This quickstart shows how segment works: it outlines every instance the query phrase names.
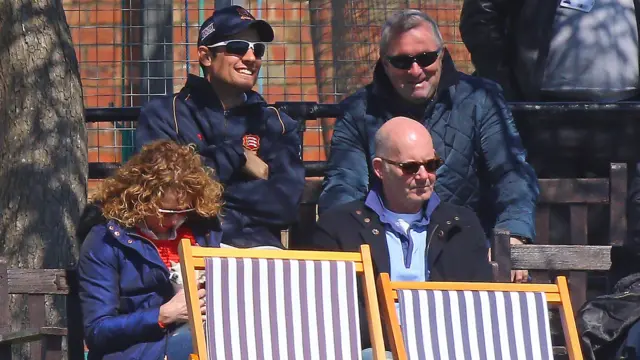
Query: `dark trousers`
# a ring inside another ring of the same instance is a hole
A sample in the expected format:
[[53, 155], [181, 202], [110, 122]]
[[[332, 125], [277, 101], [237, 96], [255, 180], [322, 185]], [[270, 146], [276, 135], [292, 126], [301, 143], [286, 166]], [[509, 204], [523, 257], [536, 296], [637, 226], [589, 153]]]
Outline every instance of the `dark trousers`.
[[166, 357], [167, 360], [188, 360], [191, 353], [193, 353], [192, 337], [190, 329], [189, 324], [184, 324], [179, 327], [170, 334], [168, 340], [167, 344]]

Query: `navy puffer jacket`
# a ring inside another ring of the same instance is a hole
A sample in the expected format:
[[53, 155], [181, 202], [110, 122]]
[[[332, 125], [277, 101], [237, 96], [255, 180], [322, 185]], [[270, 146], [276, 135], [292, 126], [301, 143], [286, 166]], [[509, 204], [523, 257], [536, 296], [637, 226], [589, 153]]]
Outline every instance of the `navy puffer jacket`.
[[[162, 329], [158, 324], [159, 308], [176, 294], [169, 278], [169, 271], [161, 259], [157, 249], [151, 242], [141, 237], [132, 229], [122, 228], [116, 221], [103, 219], [99, 206], [90, 204], [83, 214], [78, 234], [82, 242], [78, 266], [79, 292], [84, 329], [84, 338], [89, 349], [88, 360], [150, 359], [154, 360], [164, 358], [168, 333], [177, 325], [172, 325], [167, 329]], [[216, 219], [204, 220], [196, 218], [188, 220], [184, 225], [190, 228], [199, 246], [219, 247], [222, 236], [219, 223]]]

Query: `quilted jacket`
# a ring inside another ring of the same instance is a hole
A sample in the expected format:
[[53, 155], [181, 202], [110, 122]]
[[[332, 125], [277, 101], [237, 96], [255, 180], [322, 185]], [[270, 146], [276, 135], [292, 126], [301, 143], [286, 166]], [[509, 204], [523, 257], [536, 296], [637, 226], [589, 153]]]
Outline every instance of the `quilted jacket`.
[[416, 119], [425, 125], [431, 132], [437, 154], [446, 161], [437, 174], [436, 191], [442, 200], [473, 209], [478, 215], [487, 234], [495, 227], [507, 230], [513, 234], [534, 239], [534, 210], [539, 191], [536, 173], [526, 161], [526, 153], [499, 85], [489, 80], [470, 76], [457, 71], [450, 56], [446, 52], [438, 92], [427, 106], [416, 107], [403, 102], [395, 92], [380, 62], [376, 66], [373, 82], [358, 91], [343, 101], [344, 115], [336, 121], [331, 147], [327, 173], [319, 201], [320, 212], [337, 205], [364, 198], [369, 188], [378, 179], [373, 175], [371, 161], [374, 156], [374, 134], [384, 122], [396, 116], [405, 116]]
[[[99, 206], [92, 204], [83, 212], [78, 234], [82, 242], [78, 266], [79, 294], [84, 327], [84, 336], [89, 351], [87, 360], [122, 360], [127, 359], [150, 360], [163, 359], [169, 334], [168, 330], [173, 330], [176, 325], [170, 325], [166, 331], [158, 325], [159, 308], [176, 294], [169, 278], [169, 271], [161, 259], [157, 249], [152, 243], [136, 234], [132, 229], [123, 228], [113, 220], [107, 221], [102, 216]], [[199, 246], [219, 247], [222, 235], [219, 222], [194, 218], [187, 221], [183, 226], [188, 226], [192, 231]]]

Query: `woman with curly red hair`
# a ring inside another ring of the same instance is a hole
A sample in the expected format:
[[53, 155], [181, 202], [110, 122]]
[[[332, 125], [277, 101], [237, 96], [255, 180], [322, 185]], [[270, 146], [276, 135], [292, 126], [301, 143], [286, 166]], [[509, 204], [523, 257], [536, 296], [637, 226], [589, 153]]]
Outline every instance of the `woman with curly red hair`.
[[[78, 268], [80, 295], [86, 342], [89, 349], [89, 359], [186, 359], [191, 351], [191, 341], [187, 326], [183, 326], [188, 319], [184, 290], [176, 290], [170, 279], [170, 268], [179, 261], [177, 249], [180, 239], [189, 238], [194, 245], [220, 247], [221, 233], [218, 217], [222, 204], [222, 186], [211, 177], [212, 170], [203, 166], [200, 157], [193, 148], [162, 140], [147, 145], [101, 185], [94, 198], [93, 212], [99, 216], [82, 216], [89, 224], [80, 225], [87, 231], [82, 244]], [[200, 290], [201, 308], [204, 316], [204, 290]]]

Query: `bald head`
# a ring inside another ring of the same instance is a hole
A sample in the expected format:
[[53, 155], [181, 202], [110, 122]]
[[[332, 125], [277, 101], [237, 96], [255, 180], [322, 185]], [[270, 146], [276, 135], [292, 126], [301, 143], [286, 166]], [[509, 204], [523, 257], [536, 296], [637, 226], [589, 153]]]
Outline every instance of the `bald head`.
[[396, 157], [401, 154], [408, 152], [413, 148], [418, 147], [427, 152], [433, 152], [433, 142], [430, 134], [425, 126], [414, 120], [406, 117], [394, 117], [383, 124], [377, 132], [375, 136], [375, 148], [376, 156], [386, 158]]
[[386, 208], [397, 213], [417, 213], [430, 197], [434, 189], [436, 174], [432, 162], [436, 157], [431, 136], [427, 129], [420, 123], [412, 119], [404, 117], [394, 117], [382, 125], [376, 134], [375, 138], [376, 156], [372, 161], [373, 169], [376, 175], [381, 181], [384, 194], [384, 200]]

